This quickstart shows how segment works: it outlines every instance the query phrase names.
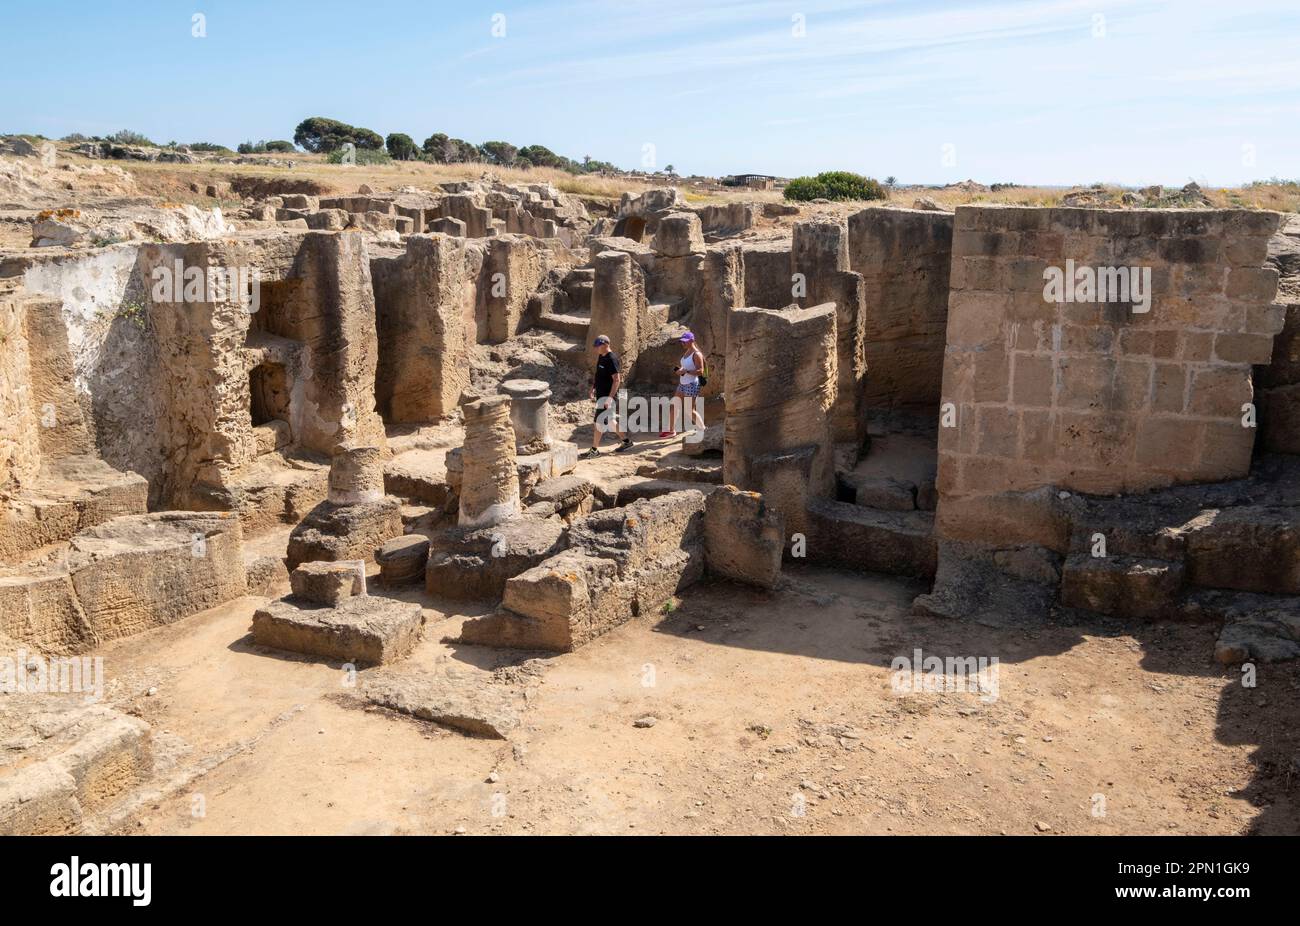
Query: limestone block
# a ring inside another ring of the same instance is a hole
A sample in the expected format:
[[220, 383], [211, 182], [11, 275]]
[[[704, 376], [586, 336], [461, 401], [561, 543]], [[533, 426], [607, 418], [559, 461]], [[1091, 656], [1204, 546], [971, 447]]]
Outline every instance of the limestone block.
[[688, 456], [695, 457], [721, 457], [723, 453], [724, 433], [724, 427], [721, 423], [707, 426], [698, 440], [691, 440], [689, 436], [683, 441], [682, 452]]
[[1084, 553], [1067, 556], [1062, 573], [1061, 601], [1063, 605], [1111, 615], [1143, 619], [1159, 619], [1173, 614], [1182, 588], [1185, 571], [1183, 563], [1155, 559], [1119, 556], [1097, 557]]
[[810, 500], [808, 511], [807, 553], [810, 560], [859, 570], [922, 577], [935, 574], [937, 556], [932, 514], [921, 511], [902, 512], [877, 510], [824, 499]]
[[667, 599], [704, 575], [704, 494], [691, 489], [637, 502], [623, 508], [596, 512], [575, 523], [570, 532], [571, 548], [508, 580], [501, 611], [464, 622], [461, 642], [566, 652], [640, 615], [656, 614]]
[[855, 492], [855, 504], [865, 507], [884, 510], [903, 511], [912, 510], [920, 507], [917, 503], [917, 486], [913, 483], [888, 477], [865, 477], [852, 472], [841, 476], [842, 481]]
[[604, 251], [596, 255], [589, 331], [592, 337], [603, 335], [610, 338], [611, 348], [619, 357], [623, 364], [625, 380], [632, 377], [636, 360], [642, 345], [642, 339], [650, 334], [643, 274], [629, 253], [618, 251]]
[[792, 272], [802, 274], [807, 284], [808, 305], [817, 304], [826, 298], [817, 291], [819, 286], [834, 274], [849, 269], [849, 239], [847, 228], [838, 222], [823, 220], [813, 220], [794, 224], [792, 240]]
[[385, 586], [394, 586], [406, 583], [423, 581], [430, 547], [429, 538], [416, 534], [411, 534], [389, 540], [375, 553], [375, 559], [381, 570], [381, 579]]
[[723, 486], [708, 495], [705, 513], [705, 558], [707, 570], [712, 574], [766, 588], [774, 588], [780, 573], [785, 539], [784, 523], [779, 514], [766, 508], [762, 497], [756, 493], [742, 491], [732, 486]]
[[521, 518], [486, 528], [469, 531], [451, 531], [433, 541], [426, 571], [426, 592], [460, 600], [492, 600], [500, 597], [509, 578], [531, 568], [564, 548], [567, 543], [564, 524], [558, 520], [538, 520]]
[[669, 257], [682, 257], [694, 252], [701, 252], [705, 250], [705, 245], [700, 217], [696, 213], [674, 212], [661, 217], [653, 239], [653, 248], [657, 254]]
[[568, 475], [543, 481], [532, 490], [531, 501], [552, 503], [558, 511], [576, 508], [592, 496], [593, 484], [590, 480], [574, 475]]
[[366, 559], [386, 540], [402, 533], [401, 506], [397, 498], [385, 497], [380, 501], [366, 504], [338, 506], [326, 502], [313, 509], [291, 533], [287, 551], [287, 560], [291, 568], [313, 560], [332, 561]]
[[0, 777], [0, 835], [60, 835], [80, 832], [84, 815], [104, 810], [113, 800], [141, 784], [154, 770], [149, 724], [99, 704], [87, 705], [51, 696], [29, 694], [6, 707], [0, 720], [12, 749], [22, 749]]
[[475, 335], [472, 322], [477, 288], [477, 273], [465, 240], [437, 235], [414, 235], [406, 240], [406, 252], [397, 258], [375, 258], [371, 260], [380, 353], [374, 389], [378, 407], [389, 422], [431, 422], [453, 413], [469, 381], [469, 347]]
[[391, 663], [406, 656], [414, 647], [422, 634], [424, 618], [419, 604], [372, 596], [348, 597], [336, 607], [302, 607], [290, 600], [273, 601], [258, 609], [253, 615], [253, 638], [258, 645], [369, 666]]
[[101, 641], [134, 634], [218, 605], [247, 593], [247, 581], [243, 559], [242, 533], [237, 515], [226, 513], [163, 512], [117, 518], [77, 534], [70, 543], [68, 562], [72, 583], [94, 635]]
[[459, 219], [448, 217], [441, 217], [430, 222], [428, 230], [432, 233], [436, 233], [459, 237], [466, 237], [467, 231], [466, 223]]
[[793, 276], [791, 243], [782, 238], [763, 241], [743, 243], [741, 247], [741, 260], [743, 268], [743, 297], [738, 305], [753, 307], [773, 308], [791, 305], [796, 299]]
[[[813, 308], [777, 310], [746, 308], [732, 312], [728, 349], [728, 407], [724, 433], [724, 481], [739, 487], [761, 491], [770, 505], [782, 513], [790, 530], [798, 530], [802, 515], [798, 499], [803, 496], [829, 497], [834, 491], [834, 453], [829, 415], [837, 393], [836, 316], [833, 304]], [[807, 471], [781, 480], [788, 490], [775, 493], [760, 480], [771, 477], [786, 455], [797, 449], [798, 465]], [[796, 485], [802, 475], [803, 487]]]
[[348, 598], [367, 595], [365, 565], [361, 560], [348, 561], [315, 561], [303, 563], [295, 568], [290, 575], [292, 595], [306, 602], [333, 607]]
[[1207, 512], [1186, 525], [1188, 581], [1198, 586], [1264, 593], [1295, 595], [1300, 593], [1300, 525], [1295, 518], [1295, 508], [1243, 507]]

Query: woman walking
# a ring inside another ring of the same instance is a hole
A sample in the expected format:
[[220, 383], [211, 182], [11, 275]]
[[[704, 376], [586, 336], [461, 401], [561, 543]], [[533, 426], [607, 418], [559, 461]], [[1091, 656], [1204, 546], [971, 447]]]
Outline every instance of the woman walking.
[[697, 347], [694, 334], [687, 330], [680, 338], [684, 352], [673, 374], [678, 376], [679, 382], [674, 394], [674, 399], [670, 404], [670, 420], [668, 430], [659, 433], [659, 438], [673, 437], [676, 433], [677, 410], [679, 403], [685, 412], [688, 408], [693, 429], [703, 431], [705, 426], [699, 398], [705, 372], [705, 362], [703, 354]]

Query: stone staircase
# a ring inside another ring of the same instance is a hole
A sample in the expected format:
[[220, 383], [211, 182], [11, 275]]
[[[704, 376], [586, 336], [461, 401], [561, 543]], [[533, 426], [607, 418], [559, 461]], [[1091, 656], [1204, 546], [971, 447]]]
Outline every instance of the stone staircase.
[[590, 323], [590, 309], [583, 311], [571, 308], [568, 312], [543, 314], [539, 317], [537, 325], [542, 328], [584, 341], [588, 338]]

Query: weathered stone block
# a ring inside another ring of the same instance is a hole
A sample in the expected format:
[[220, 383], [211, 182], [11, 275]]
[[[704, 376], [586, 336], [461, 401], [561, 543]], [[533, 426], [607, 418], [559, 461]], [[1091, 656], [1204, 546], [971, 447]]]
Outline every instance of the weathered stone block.
[[1073, 554], [1066, 559], [1062, 575], [1061, 601], [1064, 605], [1116, 616], [1146, 619], [1157, 619], [1174, 615], [1185, 572], [1183, 563], [1123, 556], [1096, 557], [1086, 554]]
[[419, 604], [372, 596], [346, 598], [336, 607], [302, 607], [289, 600], [273, 601], [258, 609], [253, 616], [253, 638], [258, 645], [368, 666], [390, 663], [407, 655], [419, 640], [423, 627], [423, 614]]
[[364, 562], [358, 560], [337, 562], [321, 561], [306, 562], [294, 569], [289, 578], [293, 596], [306, 602], [332, 607], [349, 598], [366, 595], [366, 578]]
[[0, 835], [64, 835], [80, 832], [84, 815], [105, 809], [113, 799], [140, 785], [154, 769], [149, 724], [101, 705], [70, 705], [45, 696], [27, 695], [22, 704], [8, 707], [0, 720], [13, 744], [30, 743], [10, 766], [0, 768]]
[[165, 512], [117, 518], [82, 532], [71, 540], [68, 561], [72, 584], [96, 638], [106, 640], [137, 633], [216, 606], [246, 593], [247, 581], [243, 559], [242, 533], [237, 516], [227, 513]]
[[501, 612], [464, 622], [461, 642], [515, 647], [567, 651], [639, 615], [652, 614], [673, 594], [698, 580], [704, 572], [703, 526], [705, 498], [699, 491], [685, 491], [636, 502], [624, 508], [596, 512], [574, 525], [569, 535], [572, 548], [509, 580]]
[[784, 522], [778, 512], [768, 510], [761, 495], [740, 490], [732, 486], [724, 486], [710, 493], [706, 501], [704, 525], [706, 567], [710, 574], [770, 589], [774, 587], [780, 574], [785, 541]]
[[534, 566], [563, 549], [567, 543], [564, 524], [556, 520], [539, 520], [520, 518], [490, 527], [467, 532], [453, 531], [434, 539], [426, 570], [426, 589], [428, 593], [461, 600], [489, 600], [501, 597], [508, 579]]
[[934, 515], [921, 511], [900, 512], [875, 510], [825, 499], [813, 499], [808, 504], [808, 555], [810, 560], [861, 570], [924, 577], [933, 575], [936, 568], [936, 548], [934, 534]]
[[406, 583], [424, 580], [430, 545], [428, 538], [418, 534], [410, 534], [387, 541], [376, 551], [375, 559], [381, 570], [381, 580], [385, 586], [394, 586]]
[[861, 506], [883, 510], [902, 511], [914, 510], [918, 507], [916, 503], [917, 488], [914, 483], [883, 476], [876, 477], [864, 476], [854, 473], [847, 473], [840, 477], [845, 486], [854, 492], [854, 503]]
[[291, 533], [287, 551], [287, 560], [291, 568], [312, 560], [336, 561], [341, 560], [368, 559], [383, 542], [402, 533], [401, 504], [396, 498], [386, 497], [376, 503], [338, 506], [326, 502], [314, 508]]
[[704, 252], [705, 245], [700, 217], [692, 212], [677, 212], [661, 216], [652, 244], [656, 253], [668, 257], [682, 257], [694, 252]]
[[1205, 512], [1187, 525], [1187, 560], [1189, 581], [1198, 586], [1277, 594], [1300, 595], [1300, 525], [1295, 516], [1295, 508], [1244, 507]]
[[[732, 312], [728, 348], [728, 406], [724, 435], [724, 480], [733, 485], [762, 492], [770, 505], [781, 512], [791, 530], [799, 530], [803, 496], [831, 496], [834, 486], [834, 465], [830, 415], [838, 389], [835, 306], [824, 305], [809, 309], [772, 310], [747, 308]], [[801, 474], [802, 489], [790, 480], [787, 491], [774, 492], [775, 485], [763, 485], [781, 455], [806, 450], [808, 458]]]

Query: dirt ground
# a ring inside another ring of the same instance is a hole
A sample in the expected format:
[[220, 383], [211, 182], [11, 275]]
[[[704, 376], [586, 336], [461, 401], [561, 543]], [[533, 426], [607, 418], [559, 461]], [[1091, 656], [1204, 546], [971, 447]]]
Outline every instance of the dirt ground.
[[[402, 668], [462, 676], [466, 685], [489, 684], [492, 670], [511, 665], [525, 682], [520, 725], [503, 739], [475, 738], [359, 701], [342, 666], [257, 647], [250, 638], [253, 597], [103, 647], [109, 702], [152, 723], [159, 770], [158, 793], [102, 828], [127, 833], [467, 834], [770, 833], [809, 834], [1224, 834], [1300, 832], [1300, 732], [1286, 720], [1300, 713], [1300, 666], [1260, 666], [1255, 688], [1211, 660], [1214, 627], [1118, 624], [993, 627], [912, 616], [908, 609], [924, 583], [791, 565], [772, 594], [711, 579], [693, 587], [662, 612], [625, 625], [569, 655], [522, 653], [448, 643], [466, 617], [487, 609], [431, 599], [415, 588], [399, 594], [426, 607], [425, 639]], [[996, 699], [973, 692], [897, 692], [890, 663], [919, 649], [927, 656], [998, 657]], [[579, 472], [609, 483], [672, 448], [667, 441], [580, 464]], [[284, 543], [288, 529], [256, 542], [263, 551]]]
[[[907, 608], [920, 585], [887, 578], [792, 567], [784, 587], [769, 595], [719, 581], [695, 586], [670, 612], [624, 626], [572, 654], [546, 657], [518, 729], [505, 740], [472, 738], [388, 711], [359, 708], [342, 695], [346, 675], [340, 667], [259, 649], [247, 635], [255, 599], [245, 599], [103, 649], [111, 699], [148, 719], [182, 778], [208, 767], [176, 792], [131, 814], [120, 831], [146, 833], [700, 833], [883, 834], [1296, 833], [1294, 781], [1297, 731], [1284, 722], [1300, 705], [1300, 680], [1294, 666], [1266, 669], [1252, 691], [1209, 661], [1213, 634], [1202, 628], [1151, 626], [1138, 635], [1099, 628], [1045, 627], [1008, 630], [912, 617]], [[928, 654], [997, 655], [1001, 661], [997, 700], [986, 703], [978, 694], [894, 694], [889, 661], [917, 647]], [[433, 670], [447, 660], [481, 673], [517, 655], [443, 643], [466, 616], [446, 604], [427, 608], [426, 635], [410, 663]]]

